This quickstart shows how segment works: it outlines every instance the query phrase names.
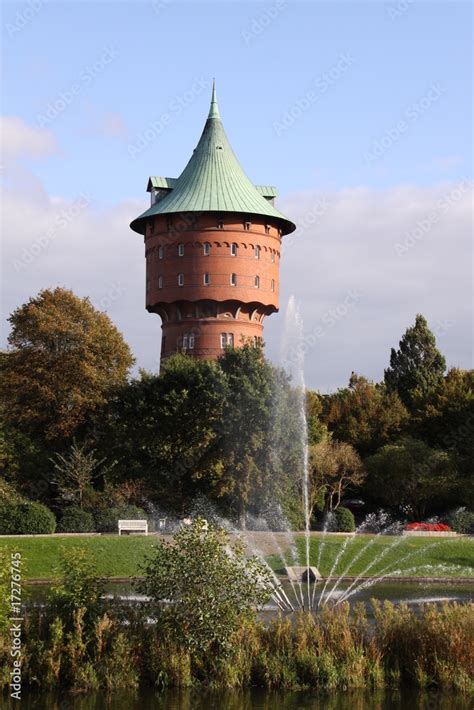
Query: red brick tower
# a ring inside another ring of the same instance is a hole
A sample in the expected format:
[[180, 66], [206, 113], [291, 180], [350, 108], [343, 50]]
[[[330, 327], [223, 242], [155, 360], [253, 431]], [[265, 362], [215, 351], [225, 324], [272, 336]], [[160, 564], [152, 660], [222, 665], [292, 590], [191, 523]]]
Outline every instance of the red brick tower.
[[264, 318], [279, 309], [279, 265], [282, 236], [295, 230], [295, 225], [274, 208], [275, 188], [267, 186], [254, 186], [242, 170], [224, 132], [213, 87], [210, 111], [200, 140], [180, 178], [150, 177], [147, 190], [151, 193], [151, 207], [131, 223], [131, 229], [144, 235], [146, 262], [146, 309], [161, 316], [162, 322], [162, 358], [180, 350], [199, 358], [215, 358], [228, 346], [238, 346], [248, 339], [258, 342], [262, 338]]

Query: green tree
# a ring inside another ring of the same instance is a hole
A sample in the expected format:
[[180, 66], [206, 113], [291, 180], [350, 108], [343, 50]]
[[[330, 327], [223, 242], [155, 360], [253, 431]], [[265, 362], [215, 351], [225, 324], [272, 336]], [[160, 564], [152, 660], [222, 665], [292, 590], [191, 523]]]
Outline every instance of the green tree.
[[268, 567], [255, 557], [246, 557], [244, 543], [240, 540], [232, 540], [224, 529], [212, 525], [208, 526], [199, 517], [191, 526], [182, 526], [171, 543], [159, 539], [152, 554], [147, 560], [142, 570], [145, 579], [137, 583], [138, 590], [147, 595], [160, 605], [166, 601], [166, 607], [160, 606], [160, 624], [170, 627], [174, 638], [194, 654], [209, 653], [225, 653], [231, 650], [234, 643], [234, 636], [244, 620], [255, 618], [255, 609], [269, 600], [272, 591], [271, 574]]
[[426, 320], [422, 315], [417, 314], [414, 326], [408, 328], [400, 342], [398, 351], [392, 348], [389, 368], [385, 370], [385, 383], [390, 391], [397, 391], [402, 401], [408, 408], [412, 410], [415, 397], [425, 396], [436, 388], [442, 381], [446, 366], [445, 359], [437, 349], [435, 337], [429, 328]]
[[122, 336], [105, 313], [97, 311], [87, 298], [79, 298], [66, 288], [44, 289], [40, 294], [15, 310], [9, 319], [12, 329], [8, 339], [11, 350], [1, 359], [2, 375], [0, 390], [1, 401], [8, 406], [8, 422], [21, 428], [24, 433], [55, 441], [62, 441], [69, 438], [90, 414], [105, 403], [111, 390], [125, 382], [134, 358]]
[[352, 373], [348, 388], [341, 389], [326, 398], [326, 413], [323, 419], [336, 439], [351, 444], [363, 456], [373, 453], [381, 446], [394, 439], [399, 437], [408, 420], [408, 412], [395, 391], [390, 391], [382, 384], [375, 384], [364, 377]]
[[94, 450], [87, 451], [86, 444], [78, 445], [75, 441], [70, 448], [68, 453], [64, 455], [58, 454], [51, 460], [54, 466], [54, 471], [51, 481], [56, 488], [59, 500], [69, 506], [77, 505], [79, 508], [83, 508], [86, 495], [93, 487], [94, 482], [99, 478], [104, 479], [108, 472], [112, 470], [115, 462], [104, 468], [105, 458], [97, 460]]
[[420, 520], [439, 505], [444, 506], [456, 492], [459, 484], [455, 463], [452, 456], [444, 450], [432, 448], [423, 441], [406, 436], [395, 443], [385, 445], [375, 454], [365, 461], [369, 473], [367, 487], [375, 498], [383, 504], [392, 507], [407, 506], [412, 509], [414, 518]]
[[349, 489], [353, 489], [362, 485], [366, 476], [365, 468], [359, 456], [353, 447], [349, 444], [337, 441], [329, 436], [318, 444], [310, 447], [309, 472], [310, 489], [309, 493], [311, 516], [320, 496], [324, 496], [326, 510], [331, 511], [337, 509], [341, 502], [344, 493]]

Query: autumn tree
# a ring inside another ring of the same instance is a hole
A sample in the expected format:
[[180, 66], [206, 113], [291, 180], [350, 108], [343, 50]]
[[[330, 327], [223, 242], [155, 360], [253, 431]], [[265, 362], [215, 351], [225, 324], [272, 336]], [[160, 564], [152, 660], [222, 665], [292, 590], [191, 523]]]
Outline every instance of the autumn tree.
[[436, 338], [429, 328], [426, 320], [422, 315], [418, 314], [415, 321], [415, 325], [407, 329], [399, 344], [399, 350], [391, 349], [390, 367], [385, 370], [385, 383], [390, 391], [396, 391], [405, 405], [412, 410], [415, 397], [425, 396], [439, 385], [442, 381], [446, 366], [445, 359], [436, 347]]
[[364, 482], [366, 475], [364, 466], [358, 454], [352, 446], [344, 442], [340, 442], [328, 436], [320, 443], [311, 447], [310, 452], [310, 502], [311, 516], [319, 498], [323, 493], [325, 501], [325, 508], [330, 511], [336, 509], [340, 504], [344, 493], [349, 489], [356, 488]]
[[133, 360], [130, 350], [120, 333], [106, 314], [96, 310], [88, 298], [79, 298], [68, 289], [59, 288], [42, 290], [37, 296], [15, 310], [9, 319], [12, 329], [8, 339], [10, 347], [6, 357], [2, 358], [2, 375], [0, 393], [2, 401], [8, 404], [8, 420], [26, 432], [57, 442], [69, 438], [88, 415], [106, 402], [109, 391], [125, 382]]
[[334, 394], [327, 397], [326, 411], [323, 420], [336, 439], [351, 444], [363, 456], [373, 453], [381, 446], [398, 437], [407, 423], [408, 413], [400, 399], [397, 392], [388, 390], [384, 384], [375, 384], [364, 377], [352, 373], [348, 387], [339, 390]]

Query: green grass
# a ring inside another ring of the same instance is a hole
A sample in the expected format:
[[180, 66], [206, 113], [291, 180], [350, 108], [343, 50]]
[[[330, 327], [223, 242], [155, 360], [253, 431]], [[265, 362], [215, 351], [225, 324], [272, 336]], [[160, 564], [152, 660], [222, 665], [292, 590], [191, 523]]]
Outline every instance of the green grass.
[[[407, 538], [365, 536], [350, 538], [337, 566], [331, 574], [354, 576], [362, 573], [366, 576], [388, 573], [400, 569], [410, 576], [467, 577], [474, 575], [474, 540], [470, 538]], [[132, 577], [139, 574], [139, 569], [147, 553], [157, 539], [153, 537], [105, 535], [90, 537], [22, 537], [0, 538], [0, 551], [22, 553], [24, 579], [50, 579], [54, 577], [60, 554], [61, 548], [80, 547], [88, 550], [95, 561], [98, 574], [105, 577]], [[343, 547], [345, 538], [328, 537], [323, 542], [321, 537], [311, 537], [310, 564], [317, 566], [318, 554], [321, 545], [320, 571], [325, 576], [329, 574], [336, 558]], [[305, 542], [300, 536], [297, 540], [301, 564], [305, 565]], [[282, 570], [282, 560], [275, 556], [268, 558], [274, 570]], [[382, 558], [366, 570], [371, 561], [383, 554]], [[288, 564], [295, 564], [288, 556]]]
[[[400, 576], [474, 577], [474, 538], [439, 538], [372, 536], [356, 536], [351, 538], [311, 537], [310, 552], [311, 565], [318, 566], [318, 556], [320, 552], [319, 570], [324, 577], [330, 574], [350, 576], [392, 573], [400, 569]], [[297, 544], [301, 564], [305, 565], [306, 555], [304, 538], [298, 537]], [[269, 559], [272, 568], [278, 571], [282, 569], [282, 560], [274, 556]], [[339, 553], [342, 553], [335, 568], [333, 566]], [[295, 564], [288, 555], [288, 564]], [[373, 566], [367, 569], [373, 561]], [[346, 539], [347, 543], [343, 550]]]

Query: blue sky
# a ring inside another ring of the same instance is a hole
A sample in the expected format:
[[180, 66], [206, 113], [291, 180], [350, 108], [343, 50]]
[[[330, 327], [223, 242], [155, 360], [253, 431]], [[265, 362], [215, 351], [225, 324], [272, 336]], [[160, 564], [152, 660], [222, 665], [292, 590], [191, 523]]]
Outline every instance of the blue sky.
[[[450, 363], [466, 367], [471, 365], [469, 240], [453, 238], [472, 226], [463, 201], [449, 198], [454, 187], [472, 179], [472, 4], [451, 2], [235, 2], [44, 2], [4, 2], [2, 22], [4, 74], [1, 111], [49, 140], [49, 148], [18, 149], [8, 162], [4, 180], [10, 192], [43, 192], [53, 204], [74, 201], [81, 192], [88, 192], [97, 232], [82, 236], [92, 260], [95, 248], [100, 260], [101, 220], [105, 231], [126, 204], [146, 207], [145, 185], [149, 174], [178, 176], [200, 135], [208, 108], [212, 77], [216, 77], [219, 102], [226, 131], [244, 169], [255, 183], [275, 184], [280, 191], [279, 205], [295, 221], [304, 222], [311, 204], [327, 195], [339, 207], [333, 219], [303, 230], [299, 251], [297, 237], [287, 249], [287, 267], [282, 265], [282, 305], [292, 291], [301, 302], [307, 329], [347, 298], [360, 258], [364, 279], [358, 315], [338, 321], [308, 363], [310, 385], [325, 389], [344, 384], [353, 368], [377, 379], [388, 362], [389, 351], [420, 309], [434, 323], [450, 322], [441, 335]], [[390, 302], [380, 298], [380, 271], [390, 270], [397, 250], [388, 248], [373, 264], [378, 277], [369, 285], [370, 250], [364, 241], [364, 219], [370, 220], [370, 230], [389, 230], [403, 208], [406, 220], [390, 238], [393, 247], [443, 198], [449, 205], [419, 242], [393, 277]], [[30, 294], [27, 290], [55, 279], [51, 264], [58, 263], [58, 280], [85, 292], [85, 281], [64, 254], [57, 263], [51, 251], [49, 265], [45, 254], [4, 288], [4, 302], [8, 310]], [[109, 312], [131, 341], [140, 364], [152, 368], [159, 342], [159, 320], [142, 313], [135, 319], [131, 300], [126, 306], [117, 299]], [[273, 316], [267, 330], [270, 355], [276, 359], [283, 318]], [[442, 244], [454, 260], [451, 267], [462, 270], [451, 289]], [[116, 244], [138, 239], [124, 223]], [[138, 244], [132, 253], [124, 246], [124, 259], [143, 259]], [[345, 250], [355, 246], [362, 246], [344, 262]], [[24, 244], [35, 240], [35, 230], [24, 235]], [[143, 283], [135, 283], [141, 300]], [[439, 299], [441, 273], [444, 300]]]

